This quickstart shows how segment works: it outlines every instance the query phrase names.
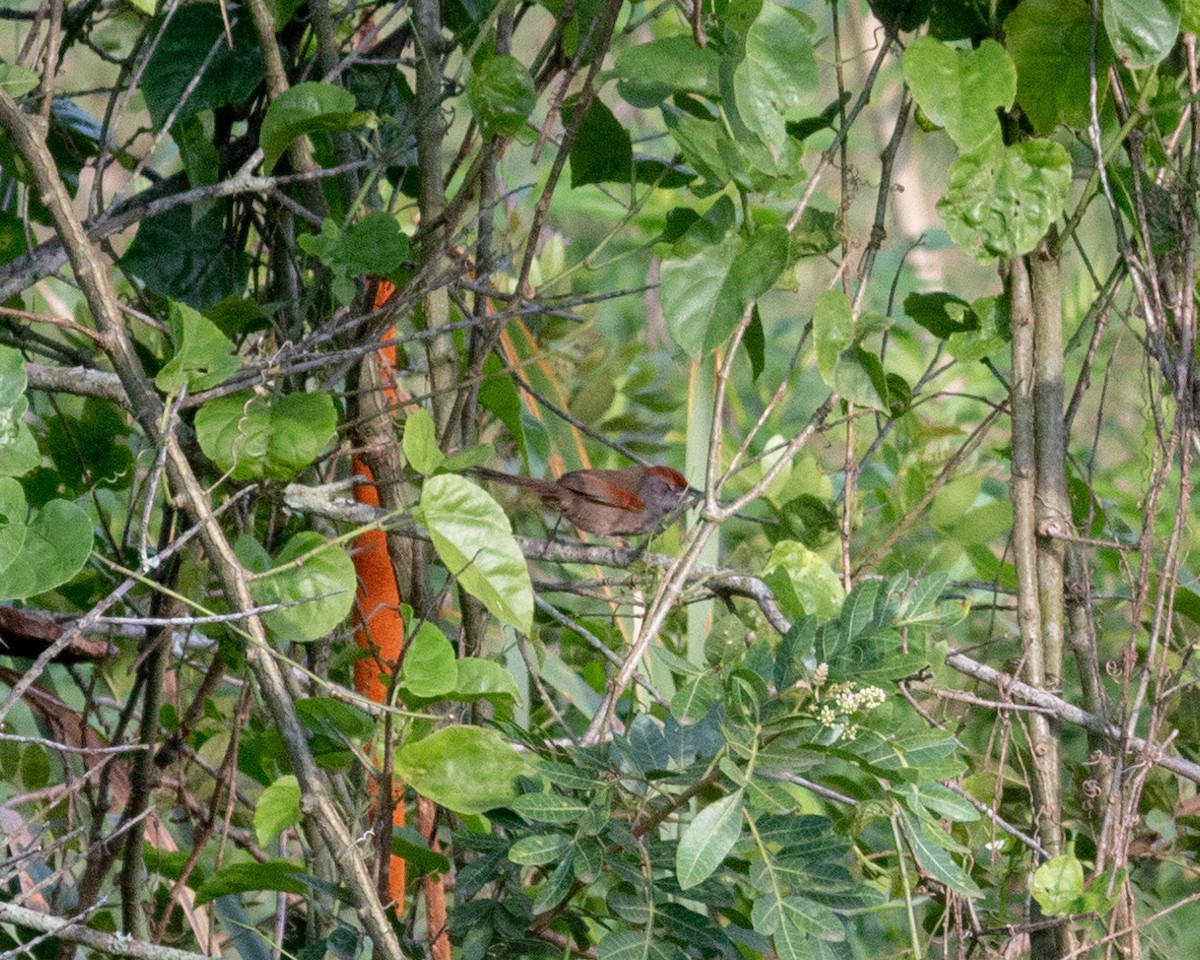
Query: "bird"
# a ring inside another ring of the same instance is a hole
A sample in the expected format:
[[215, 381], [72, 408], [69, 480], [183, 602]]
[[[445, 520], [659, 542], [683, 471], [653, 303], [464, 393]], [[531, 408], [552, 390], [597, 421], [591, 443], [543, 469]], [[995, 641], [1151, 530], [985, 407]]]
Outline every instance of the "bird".
[[524, 477], [482, 467], [474, 469], [475, 475], [483, 479], [531, 490], [539, 496], [545, 504], [584, 532], [603, 537], [642, 535], [652, 532], [678, 507], [684, 498], [695, 494], [682, 474], [670, 467], [637, 465], [620, 469], [591, 468], [568, 472], [555, 479]]

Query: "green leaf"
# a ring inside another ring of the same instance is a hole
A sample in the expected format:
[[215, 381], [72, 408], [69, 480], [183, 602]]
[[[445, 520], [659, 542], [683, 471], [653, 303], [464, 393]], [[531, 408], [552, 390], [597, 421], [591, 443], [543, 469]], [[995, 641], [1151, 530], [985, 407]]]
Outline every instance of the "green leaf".
[[426, 527], [443, 564], [468, 592], [482, 601], [488, 609], [504, 623], [527, 633], [532, 622], [533, 596], [527, 563], [513, 537], [508, 517], [495, 501], [476, 485], [457, 475], [441, 475], [427, 479], [422, 492], [418, 518]]
[[907, 813], [900, 813], [903, 832], [914, 858], [922, 870], [947, 887], [966, 897], [977, 898], [982, 896], [982, 892], [972, 878], [952, 860], [948, 852], [934, 840], [930, 832], [919, 819]]
[[716, 674], [706, 671], [686, 678], [679, 684], [671, 701], [671, 715], [681, 722], [698, 722], [706, 716], [710, 708], [721, 698], [721, 684]]
[[236, 355], [234, 346], [213, 322], [186, 304], [172, 301], [169, 308], [168, 324], [175, 353], [154, 379], [159, 391], [170, 394], [177, 393], [185, 384], [191, 391], [201, 391], [217, 386], [239, 369], [241, 361]]
[[557, 824], [568, 824], [576, 822], [586, 813], [588, 806], [586, 802], [574, 797], [569, 797], [553, 793], [529, 793], [517, 797], [510, 805], [513, 810], [530, 821]]
[[634, 107], [653, 108], [678, 92], [694, 92], [715, 99], [719, 97], [717, 75], [720, 59], [712, 47], [699, 47], [690, 37], [677, 36], [658, 39], [624, 49], [618, 55], [614, 65], [618, 94]]
[[[155, 129], [161, 129], [172, 111], [179, 107], [178, 119], [182, 120], [204, 111], [242, 103], [254, 93], [264, 76], [261, 52], [249, 17], [238, 17], [232, 30], [233, 50], [228, 47], [222, 11], [217, 4], [198, 3], [184, 5], [176, 9], [166, 25], [143, 74], [141, 87]], [[184, 103], [183, 95], [198, 75], [200, 79]], [[199, 71], [211, 52], [212, 57], [202, 76]], [[158, 26], [151, 28], [157, 34]]]
[[[281, 643], [313, 641], [326, 636], [346, 618], [353, 604], [357, 582], [353, 563], [344, 549], [328, 543], [320, 533], [308, 531], [294, 535], [275, 558], [270, 574], [251, 580], [251, 592], [256, 602], [262, 605], [282, 603], [291, 605], [264, 615], [264, 623]], [[259, 565], [253, 554], [254, 541], [243, 537], [237, 542], [236, 551], [242, 563], [252, 570]], [[307, 557], [302, 564], [295, 563], [303, 556]]]
[[39, 466], [41, 460], [36, 441], [23, 418], [29, 406], [25, 394], [27, 384], [27, 376], [23, 357], [18, 350], [0, 344], [0, 476], [20, 476]]
[[403, 448], [406, 459], [411, 466], [420, 473], [426, 476], [432, 475], [443, 462], [445, 458], [437, 443], [436, 428], [431, 415], [423, 408], [417, 408], [407, 415], [404, 421]]
[[[229, 210], [229, 201], [220, 199], [189, 205], [182, 205], [142, 220], [134, 238], [119, 262], [123, 269], [140, 279], [150, 291], [158, 295], [183, 302], [198, 310], [204, 311], [226, 298], [243, 293], [248, 272], [248, 260], [244, 252], [228, 240], [225, 218]], [[184, 9], [213, 6], [209, 4], [191, 4]]]
[[374, 721], [368, 713], [350, 704], [329, 696], [300, 698], [295, 704], [297, 716], [310, 731], [330, 737], [362, 742], [374, 734]]
[[28, 530], [26, 523], [26, 503], [23, 487], [14, 479], [5, 477], [0, 479], [0, 575], [16, 560], [22, 549]]
[[397, 776], [434, 802], [460, 814], [476, 814], [510, 802], [516, 794], [512, 781], [517, 777], [528, 772], [525, 760], [493, 730], [456, 725], [443, 728], [421, 739], [407, 743], [398, 751], [394, 762]]
[[568, 849], [565, 855], [538, 889], [533, 904], [533, 912], [540, 913], [550, 909], [563, 901], [569, 892], [574, 878], [574, 847]]
[[740, 120], [773, 153], [778, 153], [789, 140], [786, 122], [801, 117], [801, 108], [810, 102], [819, 86], [811, 38], [812, 24], [784, 7], [769, 2], [763, 4], [745, 36], [743, 58], [733, 71], [733, 91]]
[[40, 81], [39, 75], [32, 70], [19, 64], [7, 63], [0, 63], [0, 87], [12, 97], [18, 99], [37, 87]]
[[1063, 211], [1072, 173], [1069, 155], [1063, 145], [1047, 140], [1028, 140], [1009, 147], [1001, 146], [962, 156], [950, 166], [948, 191], [937, 205], [952, 238], [968, 252], [982, 258], [994, 256], [1010, 257], [1029, 253]]
[[[1048, 134], [1060, 123], [1082, 129], [1090, 120], [1089, 96], [1090, 14], [1087, 0], [1023, 0], [1003, 22], [1007, 49], [1017, 68], [1017, 101], [1038, 134]], [[1112, 51], [1102, 30], [1098, 39], [1096, 75], [1102, 77], [1107, 74]], [[1108, 84], [1101, 84], [1099, 94], [1102, 99]]]
[[1016, 67], [1002, 46], [994, 40], [986, 39], [975, 50], [955, 50], [928, 35], [914, 41], [903, 55], [904, 74], [915, 100], [930, 121], [944, 128], [959, 149], [965, 152], [980, 146], [999, 133], [999, 121], [995, 110], [1010, 108], [1016, 95], [1017, 83]]
[[404, 858], [410, 871], [414, 871], [415, 875], [436, 874], [444, 874], [450, 871], [450, 862], [445, 856], [430, 849], [428, 844], [418, 831], [411, 827], [394, 827], [392, 837], [392, 855]]
[[436, 699], [453, 691], [457, 683], [458, 672], [454, 648], [441, 630], [426, 620], [420, 626], [415, 636], [410, 639], [404, 655], [401, 672], [401, 681], [410, 696], [422, 699]]
[[537, 95], [529, 70], [514, 57], [507, 55], [496, 55], [491, 57], [479, 68], [472, 70], [467, 82], [467, 97], [473, 114], [485, 135], [491, 137], [504, 137], [513, 135], [522, 129], [536, 105]]
[[[617, 120], [610, 109], [598, 97], [594, 97], [569, 154], [572, 188], [588, 184], [607, 182], [626, 184], [630, 182], [633, 170], [633, 155], [630, 134]], [[571, 123], [576, 105], [573, 101], [564, 107], [564, 123]]]
[[754, 930], [765, 935], [775, 935], [784, 924], [789, 924], [797, 931], [829, 941], [839, 941], [845, 939], [845, 931], [841, 922], [830, 908], [800, 896], [779, 896], [777, 892], [771, 892], [756, 901], [752, 910], [751, 919]]
[[686, 960], [686, 954], [677, 946], [655, 935], [652, 928], [648, 927], [644, 931], [614, 930], [605, 934], [596, 947], [596, 960]]
[[508, 858], [514, 863], [525, 866], [540, 866], [558, 861], [572, 845], [573, 839], [565, 834], [554, 833], [540, 835], [526, 836], [514, 843], [508, 852]]
[[333, 293], [340, 304], [349, 304], [356, 293], [355, 281], [366, 274], [387, 275], [396, 270], [409, 254], [409, 241], [393, 217], [378, 211], [367, 215], [357, 224], [344, 231], [331, 219], [324, 220], [320, 235], [304, 234], [296, 241], [304, 251], [318, 258], [333, 274]]
[[5, 554], [0, 564], [4, 574], [0, 581], [0, 600], [22, 599], [48, 591], [72, 579], [85, 565], [93, 546], [93, 528], [87, 513], [74, 503], [59, 498], [46, 503], [32, 518], [28, 518], [24, 490], [15, 479], [4, 477], [0, 482], [0, 546], [17, 546], [14, 552]]
[[462, 657], [457, 662], [457, 684], [451, 699], [464, 702], [474, 702], [478, 700], [486, 700], [494, 704], [519, 702], [521, 698], [519, 689], [511, 673], [497, 662], [475, 657]]
[[739, 790], [705, 807], [688, 825], [680, 838], [676, 858], [677, 879], [681, 889], [688, 890], [708, 878], [718, 868], [741, 835], [741, 824], [743, 805], [743, 793]]
[[336, 434], [337, 411], [332, 397], [324, 393], [292, 393], [273, 401], [248, 390], [209, 401], [197, 412], [195, 420], [197, 440], [203, 452], [222, 470], [239, 482], [267, 477], [282, 482], [290, 480], [320, 455]]
[[350, 91], [334, 84], [319, 82], [303, 82], [289, 88], [271, 103], [263, 120], [260, 135], [260, 143], [264, 151], [263, 172], [270, 175], [281, 156], [296, 138], [321, 130], [343, 130], [360, 125], [366, 117], [355, 113], [356, 99]]
[[727, 340], [738, 324], [746, 307], [771, 288], [786, 266], [788, 253], [788, 233], [782, 225], [762, 227], [751, 237], [728, 236], [718, 244], [706, 246], [688, 259], [667, 259], [662, 265], [661, 284], [663, 308], [673, 337], [680, 347], [695, 356], [716, 348]]
[[232, 864], [222, 868], [207, 878], [196, 891], [196, 905], [202, 905], [222, 896], [253, 891], [276, 891], [303, 895], [309, 888], [308, 879], [301, 866], [284, 860], [272, 860], [265, 863], [252, 862]]
[[814, 305], [813, 322], [818, 368], [826, 384], [847, 401], [877, 409], [887, 409], [886, 398], [880, 394], [880, 376], [882, 372], [877, 360], [872, 364], [857, 347], [864, 338], [884, 326], [873, 315], [865, 315], [855, 322], [849, 300], [845, 294], [837, 290], [830, 290], [821, 295]]
[[1041, 864], [1036, 870], [1031, 882], [1030, 892], [1046, 916], [1064, 916], [1071, 913], [1075, 905], [1084, 894], [1084, 872], [1082, 863], [1072, 855], [1066, 854], [1055, 857]]
[[774, 545], [763, 570], [764, 577], [775, 590], [777, 597], [791, 616], [796, 617], [806, 614], [822, 619], [829, 619], [837, 615], [845, 599], [845, 592], [842, 583], [827, 561], [818, 554], [797, 542], [784, 540]]
[[273, 841], [286, 829], [299, 823], [301, 792], [295, 775], [284, 775], [264, 789], [255, 806], [254, 815], [255, 832], [259, 845], [264, 847]]
[[1104, 26], [1114, 50], [1131, 68], [1138, 69], [1152, 66], [1162, 61], [1172, 51], [1181, 26], [1182, 0], [1105, 0], [1102, 6]]

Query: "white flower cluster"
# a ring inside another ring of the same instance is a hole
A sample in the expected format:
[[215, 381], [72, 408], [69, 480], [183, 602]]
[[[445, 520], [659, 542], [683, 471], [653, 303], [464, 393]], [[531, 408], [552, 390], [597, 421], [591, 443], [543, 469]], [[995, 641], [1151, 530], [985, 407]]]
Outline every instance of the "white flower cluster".
[[[851, 721], [855, 714], [862, 714], [882, 705], [886, 699], [886, 692], [878, 687], [871, 685], [860, 687], [853, 682], [843, 682], [833, 686], [826, 692], [827, 700], [819, 708], [817, 718], [823, 726], [841, 728], [837, 733], [837, 739], [855, 740], [859, 727]], [[827, 664], [821, 664], [816, 672], [827, 677]]]

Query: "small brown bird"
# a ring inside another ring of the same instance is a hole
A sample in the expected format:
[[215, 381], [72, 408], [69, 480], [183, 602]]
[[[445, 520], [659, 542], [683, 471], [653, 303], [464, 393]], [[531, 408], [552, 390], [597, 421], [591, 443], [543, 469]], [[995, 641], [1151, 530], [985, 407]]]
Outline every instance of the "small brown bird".
[[569, 472], [554, 480], [523, 477], [479, 467], [473, 472], [481, 478], [533, 490], [550, 507], [583, 531], [603, 537], [647, 534], [654, 530], [680, 503], [681, 499], [691, 492], [684, 476], [670, 467], [640, 465], [621, 469], [583, 469]]

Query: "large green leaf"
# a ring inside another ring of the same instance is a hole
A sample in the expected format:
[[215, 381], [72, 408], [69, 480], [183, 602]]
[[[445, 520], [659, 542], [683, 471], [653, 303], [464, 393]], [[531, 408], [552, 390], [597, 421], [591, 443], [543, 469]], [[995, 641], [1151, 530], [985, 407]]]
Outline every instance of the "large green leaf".
[[464, 657], [457, 660], [457, 683], [451, 699], [472, 703], [477, 700], [486, 700], [494, 704], [506, 702], [515, 703], [521, 700], [520, 691], [511, 673], [497, 662], [476, 657]]
[[256, 602], [263, 605], [287, 604], [286, 608], [264, 614], [264, 622], [280, 642], [308, 642], [324, 637], [346, 618], [353, 604], [357, 582], [353, 562], [341, 546], [329, 544], [321, 534], [307, 530], [292, 537], [270, 565], [264, 562], [262, 547], [248, 537], [240, 538], [236, 547], [239, 558], [245, 566], [257, 573], [267, 573], [251, 581], [251, 591]]
[[784, 227], [776, 225], [759, 228], [750, 238], [730, 234], [717, 244], [706, 246], [687, 259], [671, 259], [664, 261], [661, 274], [662, 302], [672, 336], [681, 347], [695, 357], [725, 342], [736, 327], [748, 305], [769, 290], [786, 267], [788, 252], [788, 234]]
[[22, 599], [48, 591], [72, 579], [84, 566], [93, 546], [93, 528], [87, 513], [74, 503], [60, 499], [51, 500], [29, 519], [23, 488], [14, 478], [0, 477], [0, 543], [5, 547], [16, 547], [15, 552], [0, 559], [0, 600]]
[[993, 40], [986, 38], [976, 50], [955, 50], [928, 35], [913, 42], [904, 53], [903, 62], [904, 75], [916, 101], [931, 122], [943, 127], [961, 151], [971, 151], [999, 133], [999, 122], [995, 108], [1009, 109], [1016, 95], [1017, 75], [1015, 66], [1001, 45]]
[[355, 113], [356, 99], [351, 92], [337, 85], [320, 82], [304, 82], [291, 87], [271, 103], [262, 122], [260, 141], [264, 152], [263, 169], [265, 173], [271, 173], [279, 159], [296, 138], [320, 130], [344, 130], [361, 124], [365, 119], [365, 115]]
[[838, 941], [845, 938], [844, 926], [830, 908], [800, 896], [780, 896], [775, 893], [769, 893], [755, 902], [751, 916], [752, 925], [756, 931], [768, 935], [775, 935], [784, 924], [789, 924], [799, 931], [825, 940]]
[[740, 119], [750, 131], [756, 134], [769, 151], [776, 153], [783, 149], [790, 139], [786, 126], [787, 122], [799, 118], [802, 107], [811, 101], [817, 89], [817, 74], [811, 39], [812, 23], [784, 7], [768, 1], [764, 3], [744, 39], [744, 57], [733, 71], [733, 91]]
[[965, 870], [957, 865], [931, 829], [927, 828], [921, 820], [907, 813], [899, 813], [904, 836], [915, 860], [923, 871], [950, 889], [966, 897], [977, 898], [984, 894]]
[[[233, 48], [229, 48], [226, 39], [226, 28], [221, 9], [216, 3], [184, 4], [174, 10], [146, 65], [141, 86], [155, 129], [161, 129], [172, 111], [179, 107], [178, 119], [182, 120], [206, 110], [242, 103], [253, 93], [263, 78], [262, 56], [249, 16], [238, 17], [232, 30]], [[213, 57], [185, 102], [182, 97], [211, 53]]]
[[527, 772], [525, 759], [495, 732], [476, 727], [455, 725], [443, 728], [419, 740], [407, 743], [395, 754], [396, 775], [418, 792], [440, 805], [460, 814], [475, 814], [510, 802], [516, 794], [513, 779]]
[[680, 838], [676, 858], [677, 879], [681, 889], [687, 890], [706, 880], [720, 865], [740, 837], [743, 807], [743, 794], [740, 790], [726, 796], [704, 808], [686, 828]]
[[[230, 206], [227, 200], [219, 199], [201, 204], [179, 206], [142, 220], [135, 236], [119, 262], [124, 269], [142, 281], [152, 293], [185, 303], [198, 310], [205, 311], [227, 297], [241, 295], [248, 273], [248, 260], [243, 250], [228, 241], [225, 218]], [[194, 4], [184, 8], [208, 7], [210, 4]]]
[[950, 166], [948, 191], [937, 205], [952, 238], [966, 250], [981, 258], [1018, 256], [1031, 251], [1063, 211], [1072, 174], [1070, 156], [1060, 143], [1036, 138], [1007, 147], [996, 145], [961, 157]]
[[1106, 0], [1102, 5], [1104, 25], [1115, 52], [1132, 68], [1149, 67], [1162, 61], [1171, 51], [1179, 34], [1182, 14], [1182, 0]]
[[[1059, 123], [1079, 128], [1085, 127], [1090, 119], [1089, 93], [1090, 17], [1088, 0], [1023, 0], [1004, 21], [1007, 49], [1017, 67], [1017, 102], [1038, 133], [1049, 134]], [[1105, 77], [1111, 58], [1111, 49], [1102, 31], [1097, 46], [1097, 76]], [[1099, 95], [1102, 99], [1108, 84], [1101, 83]]]
[[222, 470], [240, 482], [268, 477], [282, 482], [289, 480], [310, 464], [327, 446], [336, 432], [337, 412], [332, 397], [323, 393], [292, 393], [272, 401], [248, 390], [206, 402], [196, 414], [195, 422], [198, 442], [204, 453]]
[[621, 50], [616, 59], [614, 69], [617, 79], [617, 89], [622, 98], [635, 107], [651, 108], [679, 92], [696, 92], [715, 99], [719, 97], [717, 76], [720, 60], [712, 47], [700, 47], [689, 37], [678, 36], [658, 39]]
[[886, 386], [878, 360], [858, 347], [867, 336], [887, 328], [886, 318], [872, 314], [865, 314], [855, 321], [849, 299], [840, 290], [829, 290], [822, 294], [814, 304], [813, 325], [819, 371], [826, 384], [843, 399], [859, 405], [887, 410]]
[[[630, 134], [617, 120], [606, 104], [598, 97], [594, 97], [582, 122], [569, 154], [572, 187], [605, 182], [629, 184], [633, 173], [633, 154]], [[570, 103], [564, 109], [564, 122], [571, 122], [577, 105]]]
[[28, 405], [25, 394], [27, 379], [24, 360], [19, 350], [0, 344], [0, 476], [20, 476], [37, 467], [41, 461], [36, 442], [24, 418]]
[[504, 623], [527, 633], [532, 622], [533, 596], [527, 563], [513, 537], [508, 517], [490, 496], [476, 485], [457, 475], [441, 475], [426, 480], [417, 514], [429, 532], [442, 563], [469, 593], [481, 600], [490, 611]]
[[154, 379], [158, 389], [166, 393], [176, 393], [186, 384], [191, 391], [206, 390], [221, 383], [239, 369], [240, 363], [232, 343], [213, 322], [188, 305], [172, 301], [169, 308], [168, 322], [175, 353]]

